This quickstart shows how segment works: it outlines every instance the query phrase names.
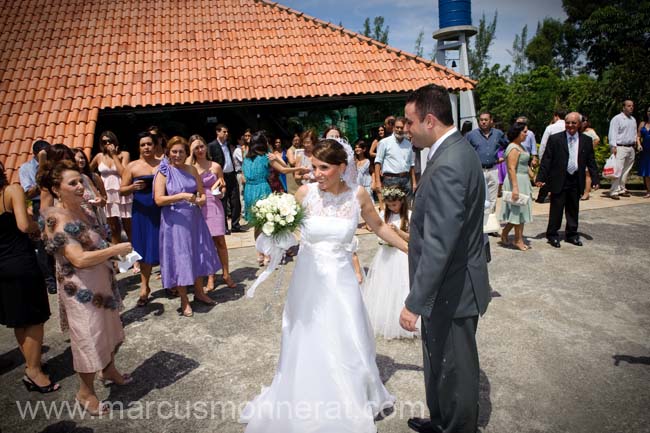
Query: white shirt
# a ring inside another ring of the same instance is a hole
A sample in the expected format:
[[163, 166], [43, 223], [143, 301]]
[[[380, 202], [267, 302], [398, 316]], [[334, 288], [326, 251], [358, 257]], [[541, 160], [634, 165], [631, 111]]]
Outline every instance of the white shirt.
[[243, 160], [242, 148], [238, 145], [233, 152], [234, 166], [236, 172], [241, 172], [242, 168]]
[[220, 146], [223, 152], [224, 156], [224, 163], [223, 172], [226, 173], [230, 173], [234, 171], [234, 168], [228, 144], [227, 143], [221, 143], [217, 138], [217, 142]]
[[415, 166], [414, 155], [411, 142], [407, 138], [403, 138], [402, 142], [398, 142], [394, 135], [392, 135], [381, 140], [378, 145], [375, 163], [381, 164], [381, 173], [388, 173], [397, 174], [409, 172], [411, 167]]
[[522, 147], [527, 150], [530, 155], [532, 155], [536, 156], [537, 154], [537, 149], [535, 136], [533, 132], [529, 130], [528, 129], [526, 139], [521, 143]]
[[427, 156], [427, 159], [429, 162], [441, 144], [451, 135], [458, 130], [456, 128], [452, 128], [444, 134], [437, 140], [435, 141], [431, 147]]
[[539, 158], [541, 159], [545, 150], [546, 145], [548, 140], [551, 135], [564, 131], [566, 129], [565, 122], [562, 118], [554, 123], [546, 127], [544, 132], [540, 143], [539, 154]]
[[637, 130], [637, 126], [636, 119], [632, 116], [627, 116], [622, 112], [612, 118], [610, 122], [609, 135], [608, 133], [610, 147], [616, 147], [621, 144], [623, 145], [636, 144]]
[[579, 138], [579, 134], [577, 133], [573, 136], [571, 136], [567, 131], [566, 135], [567, 139], [567, 143], [569, 147], [569, 157], [571, 157], [571, 138], [574, 137], [575, 141], [573, 145], [575, 148], [573, 154], [573, 161], [575, 164], [576, 169], [578, 166], [578, 160]]

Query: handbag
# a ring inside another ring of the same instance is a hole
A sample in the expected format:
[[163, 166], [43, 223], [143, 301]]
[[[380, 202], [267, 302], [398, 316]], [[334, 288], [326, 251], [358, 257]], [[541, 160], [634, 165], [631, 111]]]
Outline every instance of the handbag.
[[498, 233], [501, 227], [498, 219], [495, 213], [490, 213], [484, 219], [483, 234], [494, 233]]
[[517, 200], [513, 202], [512, 196], [512, 192], [510, 191], [504, 191], [502, 194], [503, 201], [504, 201], [512, 205], [519, 206], [524, 206], [528, 204], [530, 200], [530, 196], [525, 194], [520, 193]]

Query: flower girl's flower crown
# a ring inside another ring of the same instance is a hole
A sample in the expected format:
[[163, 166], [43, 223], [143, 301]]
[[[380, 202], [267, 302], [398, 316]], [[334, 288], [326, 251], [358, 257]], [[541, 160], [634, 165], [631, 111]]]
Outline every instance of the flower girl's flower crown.
[[405, 191], [401, 188], [396, 186], [391, 186], [382, 188], [382, 193], [384, 200], [399, 200], [407, 195]]

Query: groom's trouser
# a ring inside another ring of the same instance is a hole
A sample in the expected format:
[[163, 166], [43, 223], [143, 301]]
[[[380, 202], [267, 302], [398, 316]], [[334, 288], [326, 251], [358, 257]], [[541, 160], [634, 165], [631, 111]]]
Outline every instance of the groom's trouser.
[[426, 397], [432, 423], [438, 426], [442, 433], [475, 433], [477, 428], [479, 391], [479, 363], [475, 335], [479, 316], [455, 319], [440, 317], [434, 313], [430, 319], [422, 318], [422, 332]]

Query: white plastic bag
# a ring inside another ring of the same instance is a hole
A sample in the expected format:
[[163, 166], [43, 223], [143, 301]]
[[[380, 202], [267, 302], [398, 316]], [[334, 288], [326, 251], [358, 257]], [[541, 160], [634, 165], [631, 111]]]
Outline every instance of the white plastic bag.
[[605, 165], [603, 169], [603, 177], [613, 179], [619, 178], [622, 173], [622, 168], [621, 164], [617, 161], [616, 155], [612, 154], [607, 160]]

